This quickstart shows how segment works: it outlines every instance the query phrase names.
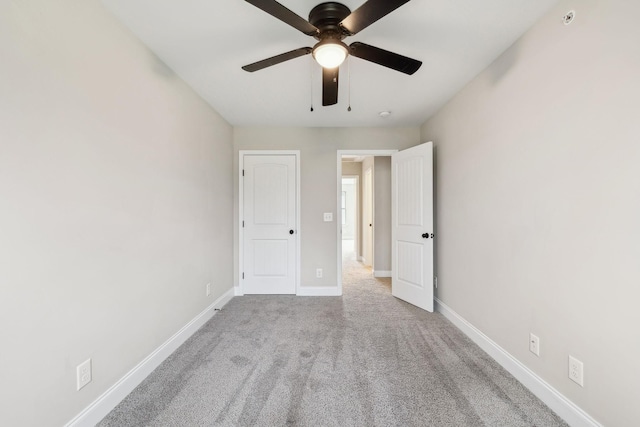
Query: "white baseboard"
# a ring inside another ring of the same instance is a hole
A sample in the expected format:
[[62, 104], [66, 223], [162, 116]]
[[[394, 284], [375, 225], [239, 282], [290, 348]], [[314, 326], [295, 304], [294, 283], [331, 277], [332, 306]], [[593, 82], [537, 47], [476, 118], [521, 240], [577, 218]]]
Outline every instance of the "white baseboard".
[[603, 427], [596, 420], [546, 382], [478, 329], [437, 298], [435, 298], [436, 310], [449, 320], [518, 380], [549, 407], [568, 423], [571, 427]]
[[244, 294], [241, 288], [239, 287], [234, 287], [234, 295], [237, 296], [244, 296]]
[[376, 277], [392, 277], [392, 271], [386, 271], [378, 270], [373, 272], [373, 276]]
[[299, 296], [342, 296], [337, 287], [299, 287], [296, 295]]
[[232, 288], [220, 297], [148, 356], [126, 374], [118, 381], [73, 419], [67, 423], [65, 427], [84, 427], [94, 426], [101, 420], [130, 393], [156, 368], [203, 325], [215, 315], [216, 309], [220, 309], [234, 297], [234, 289]]

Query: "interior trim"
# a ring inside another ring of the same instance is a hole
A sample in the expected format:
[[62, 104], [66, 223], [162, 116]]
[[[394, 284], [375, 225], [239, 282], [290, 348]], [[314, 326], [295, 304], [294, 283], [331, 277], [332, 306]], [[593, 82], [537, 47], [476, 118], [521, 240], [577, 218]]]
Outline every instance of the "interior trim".
[[574, 427], [603, 427], [596, 420], [550, 385], [465, 319], [437, 298], [434, 298], [436, 311], [440, 313], [457, 327], [519, 381], [570, 425]]
[[214, 316], [216, 312], [232, 299], [234, 295], [234, 288], [231, 288], [172, 336], [148, 356], [140, 362], [99, 397], [65, 425], [65, 427], [93, 427], [100, 421], [112, 410], [148, 376], [155, 369], [202, 326]]
[[301, 286], [298, 287], [296, 295], [299, 296], [341, 296], [342, 294], [337, 287], [327, 287], [309, 286], [305, 287]]

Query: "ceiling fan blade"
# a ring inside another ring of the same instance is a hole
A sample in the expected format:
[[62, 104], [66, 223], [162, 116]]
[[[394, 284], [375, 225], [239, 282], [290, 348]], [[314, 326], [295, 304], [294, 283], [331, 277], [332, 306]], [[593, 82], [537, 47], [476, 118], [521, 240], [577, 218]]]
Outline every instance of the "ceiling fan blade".
[[278, 19], [302, 32], [303, 33], [312, 36], [318, 33], [320, 31], [316, 27], [298, 15], [274, 0], [245, 0], [249, 3], [255, 6]]
[[359, 42], [354, 42], [349, 46], [351, 55], [361, 58], [406, 74], [411, 75], [415, 73], [419, 69], [423, 62], [410, 58], [382, 49]]
[[288, 52], [265, 59], [248, 65], [243, 66], [242, 69], [246, 71], [251, 72], [257, 71], [286, 61], [292, 59], [312, 53], [312, 48], [304, 47]]
[[411, 0], [368, 0], [343, 20], [340, 24], [342, 28], [348, 31], [350, 35], [354, 35], [370, 25]]
[[331, 69], [325, 68], [322, 69], [323, 90], [322, 105], [325, 106], [337, 104], [338, 100], [338, 88], [339, 66]]

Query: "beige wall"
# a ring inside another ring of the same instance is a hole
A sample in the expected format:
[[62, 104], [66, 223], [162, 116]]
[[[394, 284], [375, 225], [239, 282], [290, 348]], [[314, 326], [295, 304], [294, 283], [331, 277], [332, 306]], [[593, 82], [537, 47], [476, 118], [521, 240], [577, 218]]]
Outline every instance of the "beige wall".
[[[336, 222], [324, 222], [322, 213], [332, 211], [337, 218], [337, 150], [346, 149], [401, 149], [420, 144], [420, 128], [288, 128], [236, 127], [234, 131], [234, 188], [237, 195], [238, 183], [238, 175], [237, 170], [239, 150], [300, 150], [301, 156], [301, 279], [301, 286], [337, 287], [337, 241]], [[324, 278], [316, 279], [315, 268], [324, 268]], [[234, 250], [236, 257], [236, 266], [238, 249], [236, 232], [236, 243]], [[238, 205], [236, 200], [235, 205], [236, 213], [235, 218], [237, 231], [237, 213]]]
[[[25, 1], [4, 1], [0, 5], [0, 234], [0, 426], [60, 426], [67, 422], [232, 286], [232, 128], [106, 12], [98, 1]], [[76, 366], [88, 358], [93, 359], [93, 382], [76, 392]], [[212, 282], [213, 296], [205, 298], [205, 283]]]
[[[632, 426], [640, 420], [639, 394], [640, 318], [640, 156], [638, 108], [640, 97], [639, 1], [593, 0], [582, 2], [564, 0], [422, 127], [422, 139], [436, 142], [437, 237], [439, 298], [564, 395], [606, 426]], [[570, 354], [584, 362], [584, 389], [567, 378], [567, 359]], [[528, 352], [528, 338], [531, 331], [540, 337], [540, 358]], [[565, 27], [559, 19], [572, 8], [576, 8], [576, 21]]]

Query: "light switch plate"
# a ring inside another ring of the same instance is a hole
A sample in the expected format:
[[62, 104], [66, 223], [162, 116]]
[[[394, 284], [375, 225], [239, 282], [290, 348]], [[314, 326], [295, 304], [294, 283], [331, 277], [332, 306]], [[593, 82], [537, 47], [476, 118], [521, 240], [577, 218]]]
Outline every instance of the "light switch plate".
[[324, 213], [324, 220], [325, 222], [329, 222], [333, 221], [333, 214], [331, 213]]

